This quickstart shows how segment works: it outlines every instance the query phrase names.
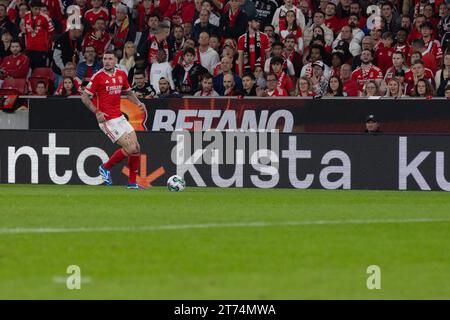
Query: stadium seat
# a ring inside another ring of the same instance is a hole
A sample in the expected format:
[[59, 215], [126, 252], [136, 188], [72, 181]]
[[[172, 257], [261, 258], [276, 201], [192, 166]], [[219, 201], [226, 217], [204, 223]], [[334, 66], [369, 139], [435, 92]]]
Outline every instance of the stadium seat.
[[32, 73], [31, 76], [31, 77], [36, 78], [45, 78], [52, 82], [56, 81], [55, 80], [55, 75], [52, 69], [50, 68], [35, 68]]
[[3, 95], [8, 95], [13, 94], [22, 95], [26, 93], [27, 91], [27, 84], [26, 79], [5, 79], [0, 90], [0, 94]]

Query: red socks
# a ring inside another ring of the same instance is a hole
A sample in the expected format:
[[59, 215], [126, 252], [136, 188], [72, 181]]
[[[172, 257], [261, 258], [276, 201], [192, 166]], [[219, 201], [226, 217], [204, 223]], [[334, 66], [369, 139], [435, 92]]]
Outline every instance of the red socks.
[[127, 156], [126, 152], [122, 149], [119, 149], [115, 151], [115, 152], [105, 164], [103, 165], [105, 169], [110, 170], [113, 166], [121, 161]]
[[129, 155], [128, 159], [129, 175], [129, 183], [136, 183], [136, 178], [139, 166], [140, 156], [140, 154], [132, 154], [134, 155]]

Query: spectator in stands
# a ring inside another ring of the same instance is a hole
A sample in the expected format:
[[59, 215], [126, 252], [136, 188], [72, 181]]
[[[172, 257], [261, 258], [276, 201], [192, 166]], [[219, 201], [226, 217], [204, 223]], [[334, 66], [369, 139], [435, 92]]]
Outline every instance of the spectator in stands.
[[158, 88], [157, 93], [159, 89], [159, 79], [162, 77], [168, 80], [172, 90], [176, 88], [172, 77], [172, 71], [171, 63], [167, 62], [166, 55], [166, 51], [163, 49], [159, 49], [156, 57], [156, 61], [151, 65], [150, 72], [150, 83], [153, 88]]
[[450, 100], [450, 85], [447, 85], [445, 89], [445, 97]]
[[146, 60], [144, 57], [140, 56], [137, 55], [135, 58], [135, 63], [134, 67], [132, 67], [128, 73], [128, 80], [130, 84], [133, 82], [135, 72], [141, 71], [145, 73], [146, 71]]
[[387, 82], [391, 79], [395, 77], [395, 75], [399, 70], [403, 70], [405, 73], [408, 69], [408, 68], [405, 62], [404, 54], [400, 51], [399, 51], [392, 53], [392, 67], [391, 67], [385, 72], [385, 76], [384, 78], [385, 82]]
[[105, 21], [109, 20], [109, 14], [108, 10], [104, 7], [102, 5], [102, 0], [91, 0], [90, 2], [92, 6], [92, 8], [88, 10], [84, 13], [84, 17], [93, 29], [98, 18], [101, 18]]
[[272, 21], [272, 25], [273, 25], [277, 34], [280, 34], [280, 31], [286, 29], [286, 13], [291, 10], [295, 12], [296, 20], [297, 25], [303, 30], [305, 27], [305, 18], [302, 11], [294, 5], [294, 0], [284, 0], [284, 4], [275, 11]]
[[426, 47], [436, 59], [438, 66], [441, 63], [443, 55], [442, 49], [439, 41], [434, 39], [433, 36], [433, 25], [429, 22], [424, 22], [420, 27], [421, 39], [422, 39], [424, 43], [424, 47]]
[[76, 68], [76, 74], [77, 78], [83, 81], [90, 81], [91, 77], [98, 71], [102, 68], [102, 64], [100, 60], [96, 56], [95, 48], [90, 45], [85, 48], [83, 56], [84, 56], [84, 61], [79, 62]]
[[[83, 54], [81, 48], [82, 38], [81, 40], [82, 33], [81, 29], [74, 27], [74, 28], [62, 34], [55, 42], [55, 46], [53, 52], [53, 63], [52, 68], [55, 73], [57, 77], [61, 77], [62, 71], [67, 63], [71, 62], [77, 65], [79, 61], [83, 59]], [[62, 80], [59, 79], [58, 82]]]
[[326, 4], [325, 8], [321, 10], [325, 13], [325, 25], [332, 30], [334, 34], [338, 34], [342, 26], [342, 21], [337, 16], [337, 8], [336, 4], [330, 2]]
[[92, 30], [86, 33], [83, 39], [82, 46], [83, 51], [88, 46], [94, 46], [97, 56], [101, 58], [103, 57], [103, 53], [109, 49], [111, 41], [111, 36], [106, 30], [106, 21], [103, 17], [99, 17], [95, 22]]
[[257, 66], [256, 68], [255, 66], [255, 70], [253, 73], [256, 79], [256, 85], [260, 88], [265, 88], [266, 86], [265, 78], [263, 69], [261, 66]]
[[[361, 42], [361, 51], [368, 50], [369, 50], [373, 51], [375, 47], [375, 41], [372, 36], [368, 35], [364, 37], [363, 38]], [[361, 65], [361, 55], [356, 55], [358, 56], [354, 56], [352, 61], [352, 65], [353, 71]]]
[[112, 39], [111, 43], [114, 50], [121, 52], [123, 50], [125, 43], [129, 41], [134, 42], [136, 35], [136, 31], [134, 23], [128, 16], [128, 8], [124, 5], [121, 4], [116, 7], [115, 12], [116, 14], [114, 22], [111, 26], [109, 31], [112, 35]]
[[358, 56], [361, 52], [361, 45], [360, 47], [361, 40], [353, 37], [352, 29], [351, 27], [347, 25], [348, 26], [343, 26], [340, 33], [336, 38], [333, 43], [332, 47], [335, 48], [340, 40], [342, 40], [348, 43], [349, 45], [349, 50], [353, 57]]
[[211, 34], [209, 40], [209, 46], [217, 52], [220, 53], [220, 48], [221, 44], [220, 41], [220, 37], [218, 35], [214, 34]]
[[186, 39], [184, 35], [183, 27], [181, 25], [177, 25], [173, 27], [173, 28], [171, 36], [167, 39], [168, 44], [169, 48], [169, 60], [173, 60], [177, 53], [183, 50], [183, 47], [185, 43]]
[[[153, 86], [150, 84], [148, 82], [144, 71], [136, 71], [134, 74], [134, 79], [133, 83], [132, 90], [138, 98], [150, 98], [155, 96], [156, 92]], [[158, 91], [159, 89], [159, 81], [158, 83]]]
[[181, 94], [175, 91], [173, 91], [170, 89], [170, 85], [168, 80], [164, 78], [160, 78], [159, 83], [159, 95], [158, 93], [156, 97], [159, 98], [181, 98], [182, 96]]
[[24, 79], [28, 76], [30, 62], [28, 56], [22, 53], [22, 48], [20, 43], [18, 40], [14, 40], [11, 42], [10, 49], [12, 54], [4, 58], [0, 66], [0, 79], [7, 79], [11, 78], [18, 79]]
[[443, 64], [440, 70], [438, 70], [435, 76], [435, 79], [437, 91], [437, 96], [444, 96], [445, 92], [444, 92], [446, 87], [450, 84], [450, 51], [449, 51], [444, 55]]
[[395, 52], [399, 51], [403, 53], [405, 63], [410, 63], [411, 59], [411, 55], [413, 50], [409, 44], [407, 42], [408, 30], [402, 28], [398, 30], [395, 38], [396, 42], [394, 48], [394, 52]]
[[210, 13], [207, 9], [202, 9], [200, 12], [199, 18], [199, 22], [195, 24], [194, 23], [192, 38], [197, 41], [198, 41], [201, 33], [205, 32], [209, 35], [217, 35], [219, 34], [219, 30], [217, 26], [215, 26], [209, 22], [210, 17]]
[[140, 50], [138, 46], [138, 51], [141, 56], [146, 57], [148, 66], [149, 65], [156, 61], [156, 56], [159, 49], [164, 49], [166, 52], [166, 59], [168, 59], [169, 53], [169, 46], [167, 41], [168, 35], [168, 28], [166, 24], [160, 23], [154, 31], [154, 35], [150, 33], [147, 39], [144, 43]]
[[296, 50], [296, 43], [295, 36], [293, 35], [287, 35], [284, 41], [284, 51], [282, 52], [282, 56], [292, 64], [294, 69], [294, 76], [299, 77], [301, 72], [302, 66], [303, 68], [302, 55], [297, 51]]
[[220, 94], [218, 95], [223, 95], [225, 90], [224, 86], [223, 85], [223, 79], [224, 75], [229, 74], [233, 76], [235, 85], [238, 90], [242, 90], [242, 80], [233, 70], [232, 60], [228, 56], [224, 56], [226, 57], [223, 57], [220, 63], [220, 71], [218, 75], [213, 78], [214, 89]]
[[223, 77], [223, 83], [224, 91], [223, 96], [238, 96], [242, 95], [241, 91], [238, 89], [236, 87], [233, 75], [229, 74], [225, 74]]
[[343, 53], [339, 51], [336, 51], [332, 53], [331, 58], [331, 70], [332, 68], [331, 74], [334, 75], [339, 76], [341, 67], [345, 62], [344, 54]]
[[325, 96], [332, 97], [341, 97], [346, 96], [346, 94], [343, 90], [343, 86], [341, 81], [340, 78], [336, 76], [332, 76], [329, 80], [327, 90], [325, 94]]
[[333, 32], [332, 30], [325, 25], [325, 16], [324, 12], [320, 11], [316, 11], [313, 18], [313, 22], [310, 26], [305, 29], [304, 28], [303, 37], [304, 45], [309, 46], [311, 42], [314, 35], [314, 28], [319, 27], [323, 30], [324, 34], [323, 33], [326, 45], [332, 45], [334, 37]]
[[61, 81], [58, 82], [58, 79], [55, 80], [55, 86], [57, 87], [56, 94], [60, 93], [63, 86], [62, 79], [65, 78], [69, 77], [72, 79], [77, 90], [79, 89], [82, 83], [81, 79], [79, 79], [76, 75], [76, 68], [73, 62], [68, 62], [62, 72], [62, 76]]
[[[220, 23], [220, 15], [215, 8], [222, 9], [216, 5], [218, 5], [222, 6], [222, 2], [221, 4], [218, 0], [216, 0], [216, 3], [211, 3], [210, 1], [204, 0], [201, 5], [201, 9], [205, 9], [210, 13], [209, 18], [209, 22], [213, 25], [217, 27], [219, 27]], [[195, 24], [199, 22], [199, 18], [195, 20]]]
[[271, 58], [267, 59], [264, 66], [264, 71], [267, 72], [273, 72], [271, 65], [273, 65], [271, 63], [272, 59], [276, 57], [281, 58], [283, 62], [283, 67], [282, 65], [283, 71], [284, 71], [290, 76], [294, 76], [295, 74], [295, 70], [293, 65], [292, 62], [283, 55], [284, 51], [284, 46], [282, 42], [274, 42], [272, 45], [272, 54]]
[[285, 23], [280, 26], [280, 30], [279, 33], [280, 37], [280, 41], [284, 41], [288, 35], [292, 35], [294, 38], [294, 42], [296, 43], [295, 47], [297, 48], [297, 51], [302, 52], [304, 47], [302, 36], [302, 29], [297, 25], [296, 18], [296, 14], [294, 10], [287, 10], [286, 15], [285, 19], [286, 19]]
[[434, 94], [434, 89], [430, 82], [425, 79], [419, 79], [415, 85], [414, 87], [414, 91], [412, 95], [412, 96], [417, 97], [426, 97], [424, 98], [432, 97], [435, 93]]
[[352, 78], [352, 69], [350, 65], [348, 64], [343, 64], [340, 69], [340, 78], [342, 82], [343, 86], [343, 91], [347, 93], [347, 96], [354, 97], [358, 96], [359, 92], [359, 88], [358, 84], [356, 80]]
[[365, 133], [372, 134], [382, 133], [381, 132], [380, 125], [378, 121], [376, 119], [374, 115], [369, 115], [366, 119], [365, 127], [366, 125]]
[[386, 92], [385, 97], [390, 97], [396, 99], [403, 97], [404, 97], [402, 84], [401, 83], [397, 78], [392, 78], [388, 81], [387, 85], [387, 89]]
[[62, 83], [62, 87], [60, 91], [55, 94], [58, 95], [62, 97], [66, 97], [75, 95], [79, 95], [79, 93], [77, 88], [75, 85], [73, 78], [69, 77], [64, 77]]
[[219, 29], [220, 34], [225, 38], [232, 38], [237, 39], [246, 32], [247, 28], [248, 21], [248, 17], [240, 8], [240, 0], [229, 0], [229, 9], [221, 15]]
[[355, 1], [350, 4], [350, 14], [356, 14], [358, 18], [359, 23], [358, 26], [362, 31], [367, 30], [367, 21], [366, 17], [363, 16], [361, 4], [359, 2]]
[[172, 74], [175, 87], [177, 91], [184, 95], [192, 95], [199, 90], [199, 85], [203, 75], [204, 74], [208, 73], [208, 70], [206, 69], [194, 60], [195, 56], [195, 50], [192, 48], [186, 48], [183, 53], [183, 55], [181, 63], [178, 63], [174, 69]]
[[313, 89], [313, 86], [309, 77], [304, 76], [299, 78], [296, 84], [296, 90], [295, 94], [296, 96], [305, 97], [312, 97], [316, 96], [316, 94]]
[[392, 35], [389, 31], [382, 34], [382, 40], [379, 44], [375, 53], [375, 58], [376, 64], [381, 70], [385, 75], [389, 68], [393, 66], [392, 57], [394, 52], [393, 43], [394, 40]]
[[[306, 76], [311, 77], [313, 68], [312, 69], [312, 64], [317, 61], [322, 61], [323, 63], [325, 51], [324, 53], [324, 47], [320, 45], [312, 45], [310, 48], [309, 61], [303, 67], [301, 71], [300, 76]], [[329, 66], [325, 64], [325, 75], [329, 78], [331, 74], [331, 70]]]
[[383, 78], [383, 74], [380, 68], [372, 64], [373, 58], [373, 51], [366, 49], [361, 52], [361, 66], [354, 70], [352, 74], [352, 78], [357, 82], [359, 86], [359, 90], [362, 92], [365, 83], [371, 80], [377, 81], [377, 86], [379, 87]]
[[438, 63], [436, 59], [436, 57], [429, 49], [429, 47], [426, 47], [424, 42], [423, 39], [418, 38], [420, 39], [415, 39], [412, 44], [412, 46], [414, 50], [414, 52], [418, 52], [422, 55], [420, 59], [424, 62], [425, 69], [426, 68], [430, 69], [434, 74], [437, 70], [438, 68]]
[[265, 75], [266, 84], [266, 89], [263, 91], [262, 96], [266, 97], [281, 96], [289, 96], [288, 92], [284, 89], [280, 88], [277, 86], [278, 80], [277, 75], [271, 72], [270, 72]]
[[276, 56], [271, 59], [270, 70], [276, 75], [278, 80], [277, 85], [278, 88], [283, 89], [290, 94], [294, 94], [295, 89], [295, 85], [291, 77], [288, 73], [283, 70], [284, 68], [284, 59], [280, 57]]
[[194, 94], [194, 96], [200, 96], [202, 97], [207, 96], [212, 97], [219, 96], [219, 94], [214, 90], [213, 85], [213, 79], [212, 75], [208, 74], [205, 74], [201, 82], [201, 89]]
[[427, 68], [425, 68], [423, 60], [416, 60], [412, 66], [410, 70], [408, 70], [405, 74], [406, 94], [413, 96], [415, 87], [419, 79], [425, 79], [431, 83], [432, 87], [435, 87], [434, 76], [431, 70]]
[[32, 0], [30, 4], [31, 11], [25, 14], [23, 21], [25, 32], [25, 39], [27, 54], [30, 59], [31, 67], [33, 69], [39, 67], [46, 67], [48, 64], [48, 53], [51, 46], [52, 37], [54, 32], [54, 27], [51, 19], [47, 16], [42, 14], [40, 10], [43, 5], [40, 0]]
[[383, 32], [390, 32], [393, 34], [397, 33], [400, 27], [400, 17], [394, 11], [394, 6], [391, 1], [386, 1], [382, 3], [381, 8], [381, 17], [383, 18], [384, 22], [384, 27]]
[[209, 45], [209, 34], [206, 32], [201, 32], [199, 36], [199, 42], [198, 40], [199, 45], [197, 49], [196, 56], [200, 64], [206, 69], [207, 69], [210, 74], [212, 74], [215, 66], [220, 60], [219, 54], [213, 49]]
[[133, 42], [129, 41], [125, 43], [122, 58], [119, 63], [120, 64], [124, 66], [128, 72], [134, 67], [135, 63], [135, 56], [137, 55], [136, 50], [136, 48]]
[[248, 31], [239, 37], [237, 47], [239, 56], [238, 61], [239, 74], [241, 77], [244, 73], [253, 72], [256, 66], [263, 66], [270, 53], [270, 46], [268, 37], [266, 34], [259, 31], [260, 24], [259, 20], [252, 17], [248, 23]]
[[379, 97], [381, 96], [379, 84], [374, 80], [369, 80], [364, 84], [363, 89], [361, 96], [364, 97]]
[[7, 12], [7, 8], [4, 4], [0, 4], [0, 34], [3, 34], [6, 29], [14, 38], [18, 36], [19, 32], [19, 30], [17, 26], [12, 22], [8, 16]]
[[310, 77], [314, 92], [316, 92], [316, 94], [321, 96], [326, 94], [327, 89], [328, 85], [329, 77], [326, 76], [324, 72], [325, 70], [325, 64], [321, 61], [317, 61], [312, 64], [313, 71], [312, 72], [312, 76]]
[[137, 52], [141, 52], [144, 47], [145, 47], [146, 43], [149, 39], [155, 35], [156, 31], [156, 30], [160, 24], [160, 18], [158, 13], [156, 12], [152, 12], [146, 19], [146, 24], [144, 29], [141, 34], [137, 48]]
[[163, 17], [170, 20], [173, 24], [178, 25], [182, 24], [186, 22], [192, 23], [194, 17], [195, 9], [195, 5], [193, 1], [185, 0], [176, 0], [171, 2], [169, 6], [163, 15]]
[[42, 80], [40, 80], [36, 82], [36, 85], [35, 90], [32, 94], [32, 95], [37, 96], [46, 96], [48, 95], [48, 91], [46, 86], [46, 82]]
[[10, 32], [6, 30], [3, 31], [5, 32], [1, 35], [0, 48], [0, 60], [7, 56], [11, 55], [12, 53], [10, 49], [11, 43], [13, 39], [13, 38]]
[[262, 93], [260, 88], [256, 85], [256, 79], [254, 75], [254, 74], [249, 72], [244, 75], [242, 79], [243, 83], [243, 87], [242, 94], [244, 96], [248, 96], [252, 97], [257, 96], [261, 96]]

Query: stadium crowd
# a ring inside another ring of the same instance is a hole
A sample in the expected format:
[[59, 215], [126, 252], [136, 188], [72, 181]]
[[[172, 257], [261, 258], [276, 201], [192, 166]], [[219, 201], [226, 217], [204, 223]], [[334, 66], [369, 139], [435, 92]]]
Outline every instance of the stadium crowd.
[[194, 96], [290, 96], [313, 97], [322, 96], [403, 97], [408, 96], [429, 98], [437, 96], [450, 98], [450, 0], [188, 0], [0, 0], [0, 81], [3, 86], [25, 78], [29, 94], [69, 96], [80, 94], [94, 73], [102, 68], [101, 57], [106, 50], [115, 50], [118, 56], [118, 68], [125, 70], [134, 90], [140, 98]]

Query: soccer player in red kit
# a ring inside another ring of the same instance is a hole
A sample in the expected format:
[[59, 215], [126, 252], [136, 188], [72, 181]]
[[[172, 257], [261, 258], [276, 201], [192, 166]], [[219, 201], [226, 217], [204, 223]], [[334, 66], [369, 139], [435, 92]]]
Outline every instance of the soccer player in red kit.
[[[100, 128], [110, 139], [113, 143], [117, 143], [121, 148], [116, 151], [107, 162], [99, 166], [99, 172], [103, 180], [105, 185], [112, 185], [112, 180], [110, 170], [113, 166], [121, 161], [128, 156], [129, 177], [127, 189], [138, 189], [142, 188], [136, 182], [136, 178], [139, 165], [140, 153], [140, 146], [138, 142], [136, 134], [133, 128], [122, 114], [120, 108], [120, 101], [122, 92], [126, 93], [128, 99], [133, 103], [139, 106], [142, 111], [145, 111], [145, 105], [139, 101], [131, 89], [125, 72], [116, 68], [117, 58], [114, 51], [107, 51], [103, 56], [103, 63], [104, 67], [92, 76], [91, 80], [84, 90], [82, 97], [83, 102], [96, 116]], [[96, 106], [91, 100], [97, 101]]]

